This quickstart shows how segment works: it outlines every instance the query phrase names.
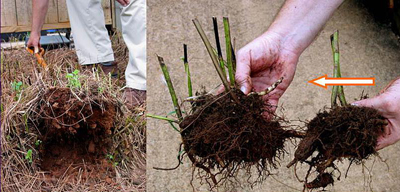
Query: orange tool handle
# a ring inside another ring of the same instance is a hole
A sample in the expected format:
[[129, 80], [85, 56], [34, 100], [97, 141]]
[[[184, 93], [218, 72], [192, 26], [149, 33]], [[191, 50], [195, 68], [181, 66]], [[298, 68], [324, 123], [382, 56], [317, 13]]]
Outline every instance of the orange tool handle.
[[26, 48], [29, 53], [34, 54], [37, 59], [37, 62], [44, 68], [48, 67], [47, 66], [47, 64], [43, 58], [43, 56], [45, 52], [45, 51], [41, 46], [39, 52], [40, 53], [34, 53], [34, 49], [28, 47]]

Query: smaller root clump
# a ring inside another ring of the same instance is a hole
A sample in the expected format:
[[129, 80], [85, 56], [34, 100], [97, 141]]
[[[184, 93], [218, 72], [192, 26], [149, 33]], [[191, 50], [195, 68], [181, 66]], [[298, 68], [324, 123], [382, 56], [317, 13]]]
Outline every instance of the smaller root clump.
[[[316, 188], [325, 187], [330, 184], [333, 184], [333, 171], [329, 172], [326, 169], [330, 167], [337, 169], [334, 163], [335, 160], [340, 160], [346, 158], [353, 162], [359, 163], [376, 153], [377, 138], [384, 133], [384, 128], [387, 123], [384, 117], [380, 115], [378, 111], [372, 108], [352, 106], [345, 106], [343, 107], [336, 107], [330, 110], [325, 110], [321, 112], [307, 124], [307, 130], [305, 138], [301, 140], [295, 153], [295, 159], [287, 166], [289, 167], [298, 162], [302, 162], [309, 163], [310, 167], [305, 179], [305, 188]], [[319, 175], [311, 182], [307, 181], [313, 167]], [[318, 152], [316, 156], [312, 156], [314, 152]]]
[[[276, 160], [281, 158], [284, 152], [284, 141], [291, 136], [289, 131], [284, 130], [280, 123], [281, 119], [277, 117], [272, 113], [263, 108], [264, 102], [260, 95], [253, 95], [247, 96], [237, 89], [232, 89], [232, 94], [225, 92], [218, 95], [204, 95], [192, 103], [192, 113], [184, 118], [180, 125], [182, 138], [185, 151], [194, 166], [205, 172], [197, 174], [201, 179], [205, 179], [210, 186], [214, 187], [234, 178], [240, 170], [245, 170], [250, 184], [255, 184], [264, 180], [270, 173], [270, 168], [276, 168], [277, 164]], [[255, 180], [250, 179], [251, 167], [255, 167], [258, 172]], [[275, 118], [266, 120], [263, 114], [267, 113]], [[239, 103], [236, 102], [232, 95], [237, 97]]]

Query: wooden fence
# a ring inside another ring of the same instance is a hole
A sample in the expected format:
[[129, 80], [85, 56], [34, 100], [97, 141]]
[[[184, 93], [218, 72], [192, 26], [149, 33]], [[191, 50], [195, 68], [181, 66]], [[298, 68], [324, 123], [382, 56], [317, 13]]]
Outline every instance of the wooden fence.
[[[32, 0], [1, 0], [1, 33], [23, 32], [31, 30], [32, 8]], [[66, 0], [49, 0], [49, 6], [43, 30], [49, 29], [70, 28], [67, 9]], [[103, 9], [104, 11], [105, 21], [107, 25], [113, 24], [113, 18], [112, 20], [114, 0], [102, 0]]]

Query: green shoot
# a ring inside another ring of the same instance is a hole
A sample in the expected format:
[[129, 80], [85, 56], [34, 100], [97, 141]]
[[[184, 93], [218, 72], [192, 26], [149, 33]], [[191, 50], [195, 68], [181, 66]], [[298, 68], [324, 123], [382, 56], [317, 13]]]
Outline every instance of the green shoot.
[[168, 122], [173, 122], [177, 123], [177, 121], [173, 119], [171, 119], [167, 117], [155, 115], [150, 114], [146, 114], [147, 117], [153, 118], [161, 120], [170, 121]]
[[28, 118], [28, 114], [26, 113], [24, 113], [23, 117], [25, 129], [26, 134], [27, 133], [29, 133]]
[[223, 19], [225, 34], [226, 46], [227, 64], [229, 76], [231, 87], [235, 87], [235, 79], [233, 67], [232, 60], [232, 48], [230, 32], [229, 19], [226, 17], [223, 18]]
[[[331, 46], [333, 55], [334, 63], [333, 77], [336, 78], [340, 78], [341, 76], [340, 65], [340, 61], [339, 42], [339, 32], [337, 31], [335, 31], [335, 33], [331, 35], [330, 40], [331, 38]], [[342, 106], [348, 105], [347, 104], [344, 93], [343, 86], [333, 86], [332, 90], [331, 99], [331, 107], [333, 107], [337, 106], [337, 105], [336, 101], [338, 97]]]
[[73, 88], [81, 88], [81, 83], [79, 79], [79, 70], [75, 69], [72, 73], [68, 73], [66, 76], [66, 77], [68, 81], [68, 87]]
[[[175, 131], [180, 132], [178, 128], [173, 124], [175, 123], [179, 123], [176, 120], [168, 118], [168, 117], [161, 116], [149, 114], [146, 114], [146, 117], [154, 118], [155, 119], [168, 121], [168, 122]], [[172, 112], [167, 115], [170, 115], [176, 113], [175, 111]]]
[[179, 120], [180, 122], [183, 118], [182, 113], [180, 108], [176, 94], [170, 77], [167, 67], [164, 62], [164, 60], [162, 57], [158, 56], [159, 63], [164, 76], [167, 83], [168, 87], [171, 97], [174, 107], [175, 110]]
[[35, 145], [37, 147], [39, 147], [42, 142], [41, 140], [36, 140]]
[[29, 149], [26, 154], [25, 157], [26, 161], [27, 159], [29, 163], [32, 163], [33, 162], [33, 158], [32, 155], [33, 151], [30, 149]]
[[224, 86], [226, 91], [230, 91], [230, 87], [225, 75], [224, 74], [222, 70], [221, 66], [216, 55], [213, 53], [213, 49], [207, 37], [198, 20], [196, 19], [194, 19], [192, 20], [198, 32], [201, 37], [211, 58], [214, 66]]
[[189, 68], [187, 52], [187, 45], [185, 44], [183, 45], [184, 49], [184, 57], [183, 59], [185, 70], [187, 77], [188, 92], [188, 96], [191, 97], [193, 96], [192, 85], [190, 72]]
[[112, 154], [106, 154], [106, 158], [108, 162], [113, 164], [113, 166], [117, 166], [119, 164], [116, 160], [114, 155]]
[[23, 86], [23, 84], [20, 80], [19, 82], [13, 81], [11, 84], [12, 89], [16, 94], [15, 98], [13, 99], [16, 101], [20, 99], [18, 98], [20, 98]]
[[114, 160], [114, 156], [111, 154], [106, 154], [106, 158], [109, 160]]
[[13, 90], [13, 91], [18, 92], [22, 91], [21, 90], [21, 88], [23, 84], [20, 80], [19, 82], [14, 81], [14, 83], [13, 81], [11, 85]]
[[98, 90], [99, 94], [103, 94], [104, 92], [104, 88], [102, 87], [98, 87]]

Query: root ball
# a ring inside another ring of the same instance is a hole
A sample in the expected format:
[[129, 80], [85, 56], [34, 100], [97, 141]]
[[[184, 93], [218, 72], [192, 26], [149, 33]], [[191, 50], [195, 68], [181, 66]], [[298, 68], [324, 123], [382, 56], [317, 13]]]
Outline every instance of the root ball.
[[[241, 103], [236, 103], [230, 93], [224, 93], [214, 96], [203, 96], [192, 104], [194, 106], [192, 114], [184, 118], [180, 125], [182, 131], [181, 133], [185, 151], [194, 165], [195, 166], [204, 170], [206, 174], [199, 177], [212, 180], [214, 185], [235, 176], [238, 171], [243, 170], [250, 172], [250, 167], [256, 166], [259, 174], [255, 182], [263, 180], [269, 173], [269, 167], [276, 168], [276, 159], [280, 158], [284, 151], [284, 142], [288, 137], [287, 133], [280, 124], [280, 120], [276, 117], [270, 120], [266, 120], [263, 115], [267, 111], [263, 108], [264, 102], [260, 96], [256, 95], [246, 96], [239, 90], [233, 88], [233, 92]], [[270, 116], [275, 116], [270, 111]], [[221, 177], [216, 178], [217, 174]]]

